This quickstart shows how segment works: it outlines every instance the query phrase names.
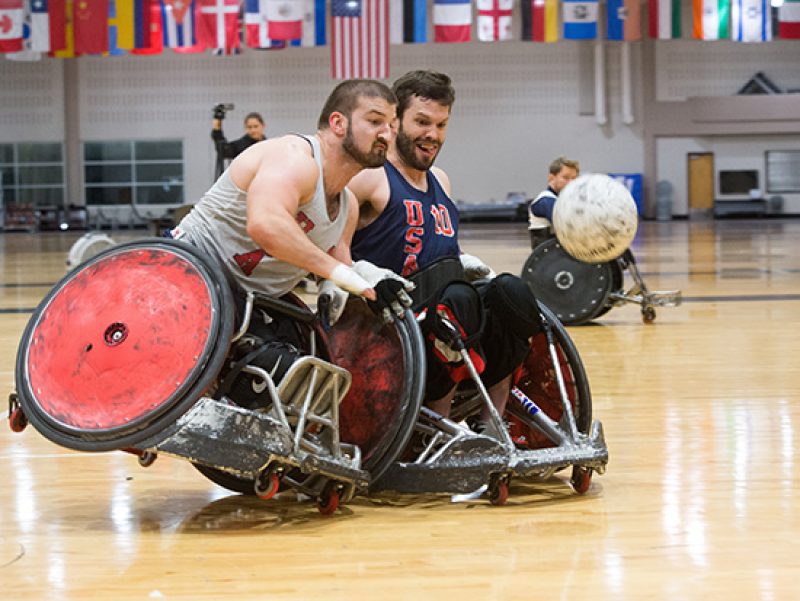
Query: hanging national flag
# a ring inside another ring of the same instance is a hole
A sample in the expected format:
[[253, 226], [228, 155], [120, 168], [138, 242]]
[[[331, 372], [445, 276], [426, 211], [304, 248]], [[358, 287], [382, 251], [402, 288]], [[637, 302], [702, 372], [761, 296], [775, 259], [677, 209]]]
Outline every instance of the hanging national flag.
[[732, 40], [740, 42], [763, 42], [772, 40], [772, 29], [771, 8], [769, 0], [732, 0], [731, 11], [731, 22]]
[[597, 38], [597, 27], [598, 5], [597, 0], [563, 0], [564, 39], [572, 40], [593, 39]]
[[51, 50], [47, 55], [56, 58], [71, 58], [81, 55], [75, 52], [74, 44], [73, 11], [73, 4], [72, 0], [49, 0], [50, 34], [51, 46]]
[[641, 39], [641, 0], [607, 0], [607, 39], [614, 41], [633, 41]]
[[427, 38], [427, 0], [390, 0], [390, 43], [395, 45], [407, 43], [425, 43]]
[[266, 0], [246, 0], [245, 9], [245, 40], [247, 47], [263, 49], [273, 49], [285, 47], [285, 41], [281, 41], [271, 40], [268, 35], [268, 25], [267, 4]]
[[553, 42], [558, 40], [557, 0], [521, 0], [521, 8], [522, 24], [521, 39], [525, 41], [546, 42]]
[[693, 35], [694, 39], [711, 40], [727, 39], [729, 36], [729, 30], [728, 26], [729, 16], [730, 0], [692, 0], [693, 14]]
[[511, 39], [511, 18], [512, 0], [477, 0], [478, 16], [478, 39], [481, 41], [494, 41]]
[[146, 39], [141, 42], [148, 45], [140, 47], [137, 34], [137, 47], [130, 51], [132, 55], [146, 56], [159, 54], [163, 53], [163, 38], [161, 20], [161, 12], [160, 5], [157, 0], [151, 3], [147, 0], [144, 7], [149, 11], [149, 18], [141, 22], [149, 24], [149, 29], [146, 33]]
[[207, 48], [227, 50], [240, 47], [238, 18], [239, 8], [238, 0], [197, 0], [197, 29], [196, 33], [198, 42]]
[[678, 39], [682, 37], [681, 14], [681, 0], [649, 0], [648, 4], [649, 26], [649, 37], [659, 39]]
[[103, 55], [112, 56], [122, 56], [125, 52], [119, 45], [119, 31], [122, 20], [118, 12], [118, 0], [110, 0], [109, 3], [108, 28], [108, 51]]
[[19, 52], [23, 50], [23, 29], [24, 17], [23, 4], [22, 0], [0, 0], [0, 52], [6, 53], [13, 52]]
[[160, 0], [160, 7], [163, 41], [164, 47], [175, 48], [191, 48], [197, 44], [195, 29], [195, 4], [193, 0]]
[[41, 60], [41, 51], [32, 50], [32, 30], [31, 23], [32, 17], [30, 4], [25, 4], [23, 8], [23, 21], [22, 50], [5, 54], [6, 59], [21, 62], [31, 62]]
[[779, 27], [779, 37], [782, 39], [800, 39], [800, 0], [784, 0], [783, 5], [779, 7], [778, 11]]
[[302, 0], [267, 0], [266, 7], [268, 26], [268, 34], [270, 39], [279, 40], [288, 40], [300, 38], [302, 36], [303, 10], [303, 5]]
[[[69, 12], [69, 17], [67, 11], [67, 0], [48, 0], [47, 4], [47, 8], [49, 20], [50, 46], [50, 52], [66, 49], [68, 44], [72, 41], [67, 39], [67, 33], [68, 21], [71, 21], [71, 5]], [[69, 25], [71, 31], [71, 22]]]
[[73, 4], [73, 25], [75, 52], [82, 54], [101, 54], [108, 51], [108, 32], [109, 0], [75, 0]]
[[30, 47], [32, 51], [46, 52], [50, 50], [50, 29], [47, 0], [32, 0], [30, 4], [30, 25], [31, 29], [30, 38]]
[[439, 43], [459, 43], [471, 41], [472, 9], [470, 0], [434, 0], [433, 14], [434, 28], [434, 42]]
[[[109, 46], [111, 49], [112, 43], [111, 38], [115, 34], [115, 42], [114, 44], [117, 49], [129, 50], [135, 48], [135, 23], [134, 0], [111, 0], [110, 7], [110, 16], [113, 11], [114, 17], [109, 16]], [[112, 35], [112, 26], [115, 31]]]
[[151, 8], [151, 0], [133, 0], [133, 9], [134, 49], [148, 49], [152, 43], [151, 18], [152, 13]]
[[300, 46], [307, 47], [324, 46], [327, 44], [326, 37], [326, 0], [303, 0], [304, 13], [303, 20], [302, 37], [291, 41], [291, 46]]
[[332, 24], [332, 70], [334, 79], [365, 78], [387, 78], [389, 70], [389, 23], [388, 0], [332, 0], [331, 8]]

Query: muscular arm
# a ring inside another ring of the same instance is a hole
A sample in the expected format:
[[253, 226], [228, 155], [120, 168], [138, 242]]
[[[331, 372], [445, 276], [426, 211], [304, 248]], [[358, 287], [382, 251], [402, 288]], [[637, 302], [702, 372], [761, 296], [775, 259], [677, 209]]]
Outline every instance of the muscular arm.
[[336, 259], [316, 247], [302, 230], [294, 218], [299, 207], [312, 199], [319, 174], [317, 165], [312, 157], [295, 148], [288, 149], [279, 146], [261, 156], [260, 164], [247, 190], [247, 233], [263, 250], [275, 258], [326, 278], [339, 263]]

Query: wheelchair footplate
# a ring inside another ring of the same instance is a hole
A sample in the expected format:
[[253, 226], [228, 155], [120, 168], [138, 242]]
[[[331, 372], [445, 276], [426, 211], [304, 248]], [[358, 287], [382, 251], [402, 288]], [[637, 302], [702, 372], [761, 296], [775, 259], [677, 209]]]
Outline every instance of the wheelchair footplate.
[[225, 398], [219, 401], [204, 396], [172, 426], [155, 437], [137, 444], [134, 448], [144, 452], [171, 455], [251, 480], [257, 488], [275, 474], [306, 494], [319, 497], [330, 480], [337, 483], [340, 501], [347, 501], [360, 489], [366, 489], [372, 480], [369, 472], [361, 469], [361, 455], [358, 446], [340, 442], [338, 408], [350, 385], [350, 374], [346, 370], [311, 356], [306, 356], [295, 362], [277, 388], [267, 372], [255, 366], [248, 366], [243, 370], [262, 378], [273, 400], [266, 412], [257, 412], [234, 405]]

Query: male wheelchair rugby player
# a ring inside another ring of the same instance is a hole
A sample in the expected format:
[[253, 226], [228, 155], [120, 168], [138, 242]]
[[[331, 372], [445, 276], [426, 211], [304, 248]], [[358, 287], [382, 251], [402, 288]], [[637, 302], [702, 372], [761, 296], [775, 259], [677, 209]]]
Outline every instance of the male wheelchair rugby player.
[[[567, 333], [544, 307], [545, 332], [533, 340], [530, 355], [520, 370], [508, 412], [515, 421], [517, 444], [497, 414], [493, 436], [479, 435], [457, 421], [473, 416], [488, 399], [476, 376], [476, 390], [465, 390], [455, 405], [452, 420], [422, 408], [425, 367], [424, 340], [411, 311], [387, 324], [372, 314], [361, 299], [351, 299], [338, 323], [325, 332], [316, 316], [292, 294], [280, 299], [250, 293], [237, 326], [229, 286], [219, 266], [196, 248], [171, 239], [152, 239], [117, 245], [95, 256], [64, 277], [41, 302], [23, 333], [17, 356], [16, 390], [9, 398], [10, 426], [19, 432], [29, 423], [52, 442], [76, 450], [94, 452], [121, 450], [138, 455], [141, 464], [148, 467], [160, 453], [188, 460], [205, 476], [228, 489], [268, 499], [287, 486], [315, 498], [320, 512], [327, 515], [361, 491], [388, 489], [406, 492], [467, 493], [487, 485], [494, 503], [505, 502], [508, 478], [574, 466], [573, 483], [580, 493], [588, 488], [591, 470], [602, 471], [608, 458], [599, 423], [590, 426], [591, 404], [585, 374]], [[261, 313], [291, 315], [295, 334], [291, 350], [262, 344], [251, 325]], [[409, 448], [414, 432], [426, 441], [420, 453]], [[448, 342], [466, 353], [458, 335]]]

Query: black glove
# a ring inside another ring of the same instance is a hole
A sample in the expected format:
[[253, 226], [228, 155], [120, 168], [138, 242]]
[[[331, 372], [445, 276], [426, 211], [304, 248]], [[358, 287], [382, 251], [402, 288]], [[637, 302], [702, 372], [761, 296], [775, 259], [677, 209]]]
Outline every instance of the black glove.
[[395, 278], [386, 278], [379, 281], [374, 287], [377, 299], [374, 301], [367, 299], [367, 303], [370, 309], [377, 315], [381, 316], [386, 323], [392, 322], [392, 312], [399, 317], [402, 317], [405, 309], [411, 306], [412, 302], [405, 289], [406, 285], [403, 280]]

